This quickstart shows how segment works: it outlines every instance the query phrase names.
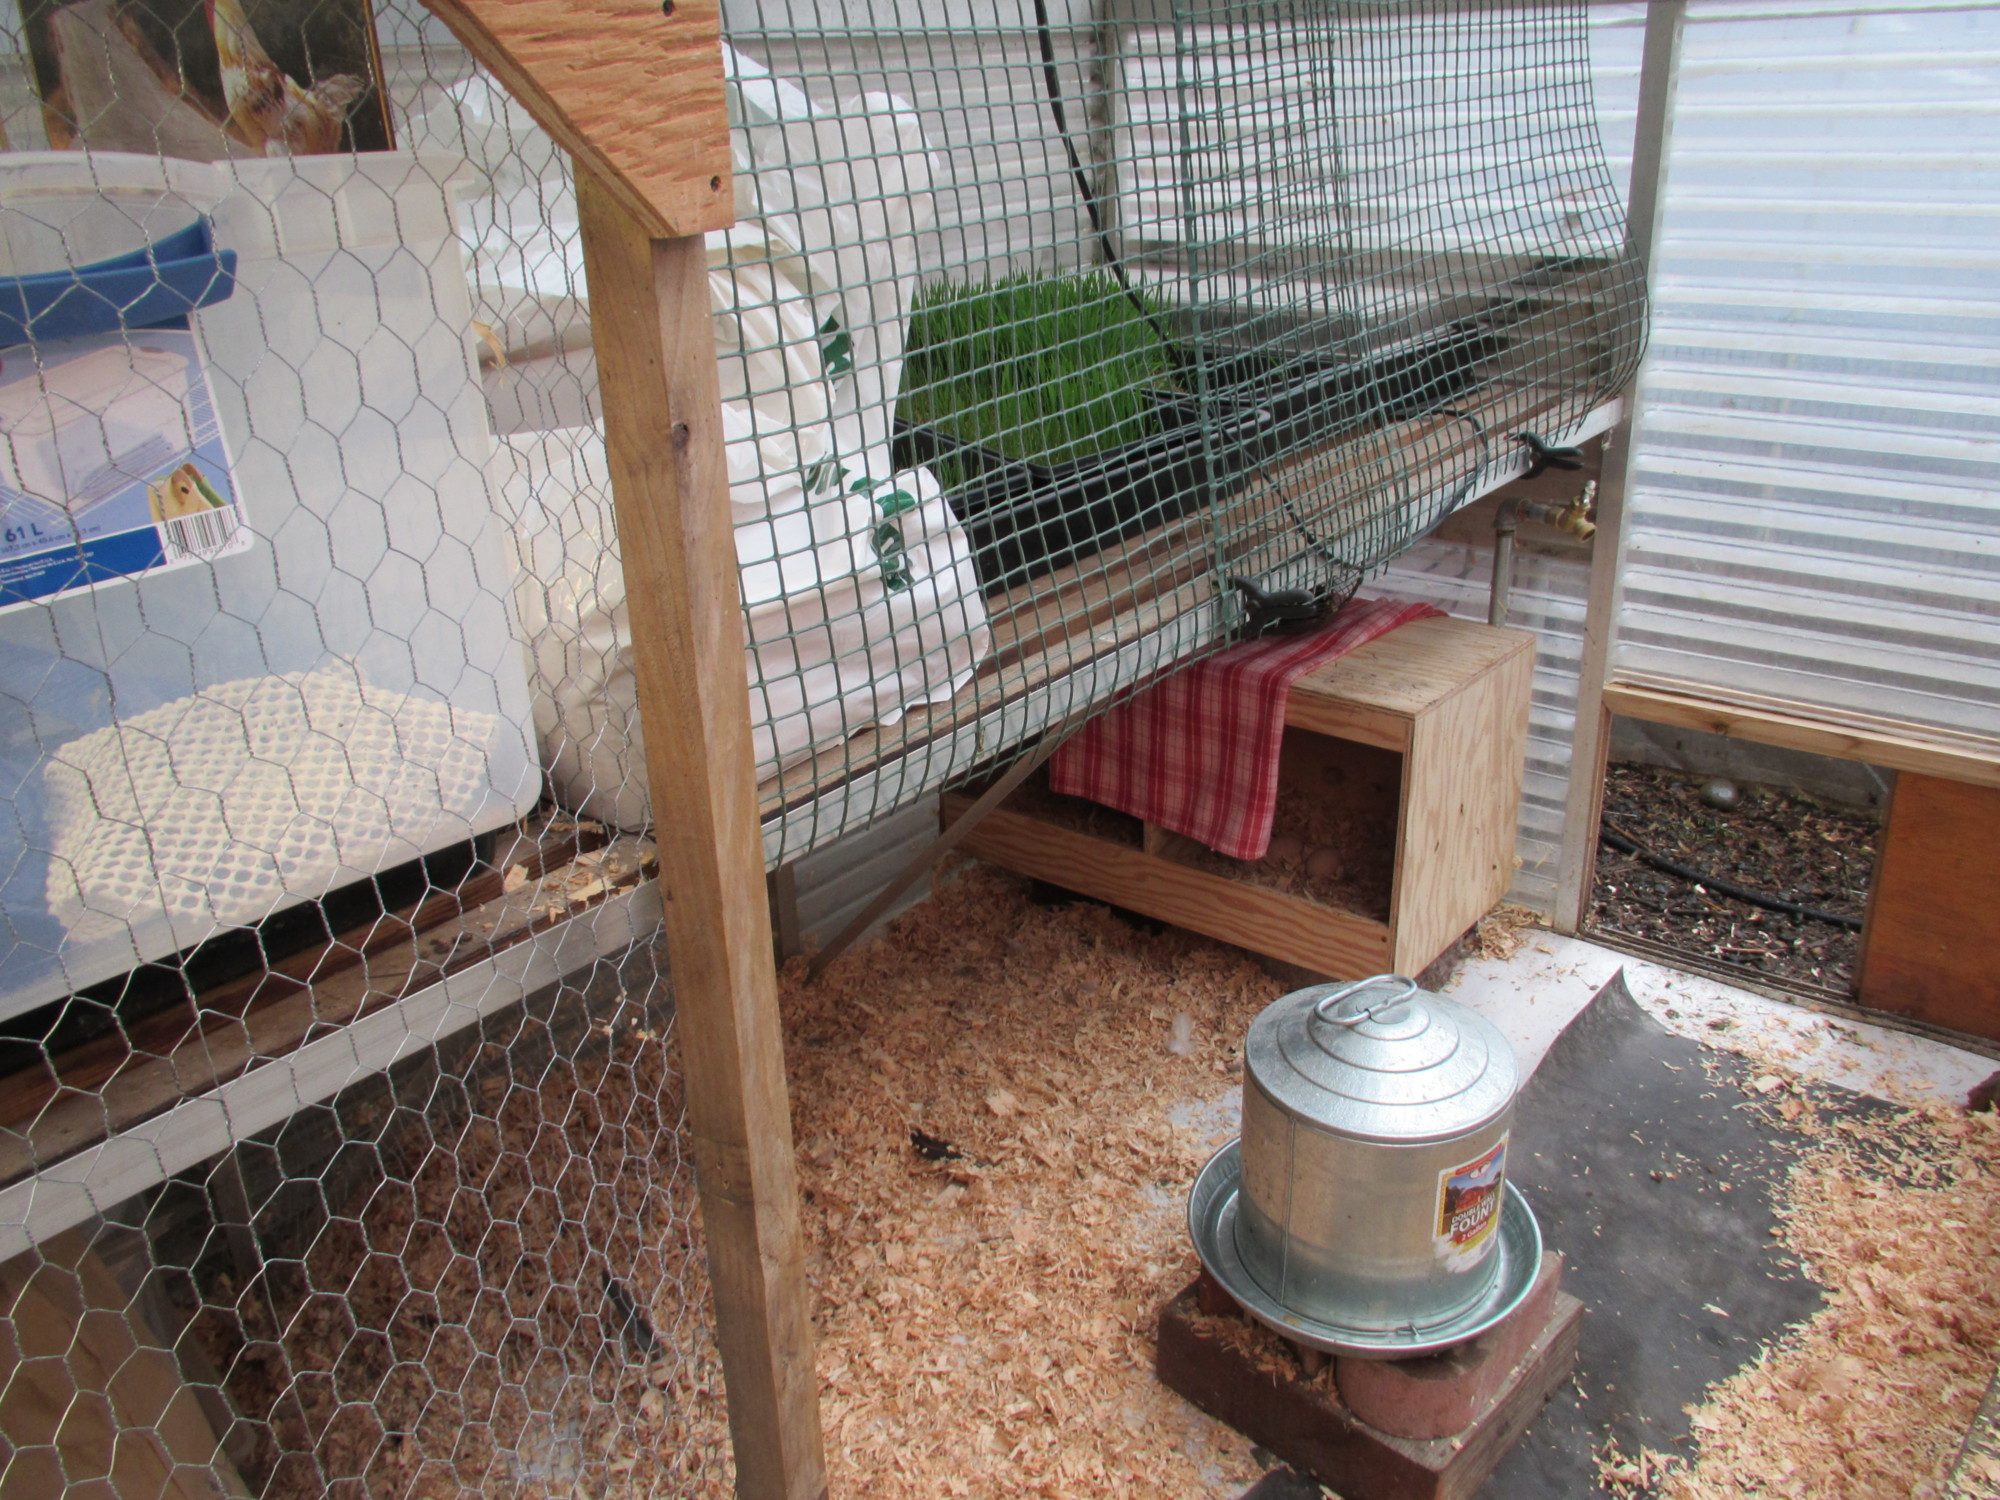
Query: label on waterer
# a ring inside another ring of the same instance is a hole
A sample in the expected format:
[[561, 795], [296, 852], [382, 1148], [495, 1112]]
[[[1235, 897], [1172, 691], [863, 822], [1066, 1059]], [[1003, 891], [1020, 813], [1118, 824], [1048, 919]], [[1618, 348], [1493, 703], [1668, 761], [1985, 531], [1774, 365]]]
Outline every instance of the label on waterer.
[[60, 596], [72, 590], [227, 556], [252, 546], [195, 334], [181, 327], [86, 336], [0, 350], [0, 609]]
[[1433, 1240], [1440, 1258], [1453, 1270], [1466, 1270], [1479, 1263], [1488, 1253], [1501, 1216], [1507, 1138], [1504, 1134], [1491, 1148], [1473, 1160], [1441, 1171]]

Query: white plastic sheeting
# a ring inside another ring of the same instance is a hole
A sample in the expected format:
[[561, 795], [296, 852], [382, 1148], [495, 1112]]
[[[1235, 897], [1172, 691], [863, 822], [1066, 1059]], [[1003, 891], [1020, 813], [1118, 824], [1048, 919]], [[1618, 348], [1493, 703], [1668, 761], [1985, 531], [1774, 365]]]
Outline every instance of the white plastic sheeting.
[[[1951, 3], [1695, 4], [1689, 8], [1668, 166], [1650, 353], [1639, 384], [1640, 443], [1627, 512], [1628, 548], [1612, 666], [1959, 728], [2000, 730], [2000, 6]], [[1546, 911], [1553, 902], [1589, 573], [1579, 562], [1520, 553], [1510, 622], [1540, 633], [1514, 897]], [[1592, 6], [1594, 74], [1604, 143], [1620, 182], [1629, 175], [1644, 5]], [[1490, 551], [1432, 540], [1394, 563], [1383, 587], [1482, 618]]]
[[[929, 218], [933, 161], [912, 111], [889, 95], [871, 94], [830, 111], [726, 47], [738, 222], [707, 237], [735, 541], [745, 609], [755, 753], [760, 774], [833, 744], [867, 723], [895, 723], [909, 706], [950, 698], [991, 642], [966, 543], [929, 469], [895, 470], [888, 426], [902, 367], [902, 329], [915, 289], [913, 239]], [[603, 523], [568, 526], [605, 493], [601, 442], [591, 429], [509, 435], [495, 477], [517, 500], [523, 550], [542, 557], [520, 599], [545, 705], [538, 719], [554, 792], [564, 807], [634, 829], [650, 822], [624, 579], [602, 568], [612, 529]], [[842, 165], [842, 132], [868, 131], [869, 150]], [[820, 348], [830, 330], [852, 347], [840, 362]]]
[[[1641, 424], [1612, 671], [1638, 670], [1961, 729], [2000, 731], [2000, 7], [1926, 3], [1796, 6], [1696, 3], [1689, 8], [1656, 281], [1653, 348], [1641, 385]], [[1628, 142], [1640, 30], [1629, 18], [1606, 14], [1595, 37], [1614, 150]]]

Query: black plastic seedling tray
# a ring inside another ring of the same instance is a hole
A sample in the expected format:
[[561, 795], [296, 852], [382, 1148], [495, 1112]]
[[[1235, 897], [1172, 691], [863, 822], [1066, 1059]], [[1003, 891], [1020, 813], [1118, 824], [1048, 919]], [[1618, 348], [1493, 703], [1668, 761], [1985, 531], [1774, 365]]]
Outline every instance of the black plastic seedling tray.
[[1340, 362], [1301, 356], [1281, 362], [1247, 355], [1210, 367], [1211, 417], [1204, 443], [1202, 404], [1190, 395], [1162, 392], [1157, 399], [1159, 430], [1145, 438], [1093, 456], [1050, 465], [1011, 459], [989, 447], [962, 441], [935, 425], [898, 424], [896, 457], [899, 467], [953, 457], [979, 472], [950, 491], [948, 499], [973, 549], [975, 569], [984, 592], [1005, 589], [1100, 551], [1119, 541], [1176, 518], [1279, 454], [1375, 421], [1395, 421], [1450, 403], [1477, 382], [1480, 364], [1504, 348], [1504, 338], [1488, 329], [1458, 326], [1374, 360]]

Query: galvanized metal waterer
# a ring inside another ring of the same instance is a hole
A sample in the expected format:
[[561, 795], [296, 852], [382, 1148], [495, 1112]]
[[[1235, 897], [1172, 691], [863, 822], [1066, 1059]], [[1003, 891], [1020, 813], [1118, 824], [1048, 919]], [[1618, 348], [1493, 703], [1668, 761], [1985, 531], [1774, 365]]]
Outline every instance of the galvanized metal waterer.
[[1212, 1163], [1191, 1204], [1190, 1225], [1210, 1266], [1255, 1314], [1308, 1341], [1346, 1352], [1414, 1352], [1467, 1338], [1506, 1314], [1531, 1282], [1541, 1245], [1531, 1212], [1505, 1182], [1507, 1146], [1518, 1076], [1510, 1044], [1486, 1019], [1397, 975], [1316, 987], [1283, 997], [1257, 1016], [1246, 1040], [1239, 1186], [1224, 1206], [1212, 1178], [1236, 1175]]

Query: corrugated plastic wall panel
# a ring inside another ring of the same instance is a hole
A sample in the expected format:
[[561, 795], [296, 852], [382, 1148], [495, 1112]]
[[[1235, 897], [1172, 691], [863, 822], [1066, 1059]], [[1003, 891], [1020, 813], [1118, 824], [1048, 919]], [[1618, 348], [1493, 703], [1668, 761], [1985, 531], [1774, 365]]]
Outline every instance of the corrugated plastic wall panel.
[[[1544, 913], [1553, 908], [1589, 575], [1587, 559], [1517, 551], [1509, 624], [1536, 632], [1537, 646], [1515, 876], [1509, 898]], [[1491, 573], [1491, 548], [1432, 539], [1401, 555], [1370, 591], [1423, 599], [1457, 616], [1485, 620]]]
[[[1628, 513], [1629, 542], [1613, 666], [1963, 728], [2000, 730], [2000, 7], [1913, 0], [1900, 4], [1697, 4], [1689, 7], [1653, 309], [1653, 343], [1639, 387], [1640, 447]], [[1578, 564], [1523, 555], [1511, 622], [1541, 632], [1515, 898], [1547, 910], [1561, 830], [1587, 574]], [[1629, 173], [1644, 6], [1593, 6], [1593, 59], [1602, 133], [1617, 178]], [[1381, 586], [1482, 618], [1490, 552], [1432, 540], [1396, 562]]]
[[[1686, 38], [1656, 288], [1653, 350], [1646, 372], [1614, 667], [1968, 729], [2000, 730], [2000, 7], [1694, 5]], [[1604, 26], [1599, 57], [1613, 68], [1635, 51], [1636, 30]]]

